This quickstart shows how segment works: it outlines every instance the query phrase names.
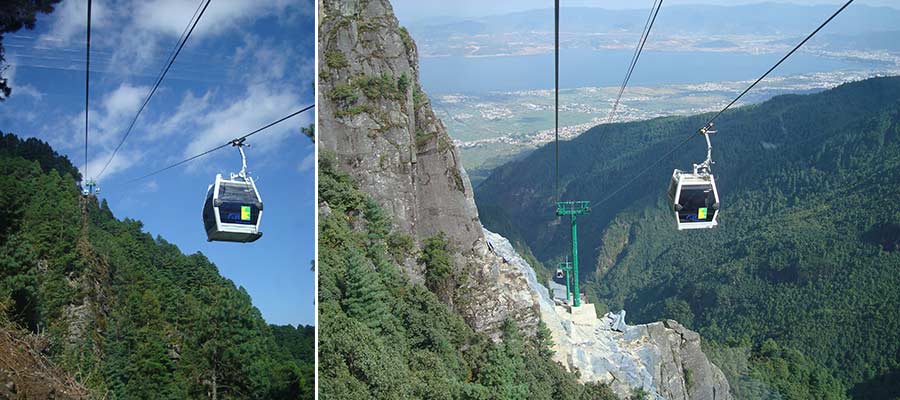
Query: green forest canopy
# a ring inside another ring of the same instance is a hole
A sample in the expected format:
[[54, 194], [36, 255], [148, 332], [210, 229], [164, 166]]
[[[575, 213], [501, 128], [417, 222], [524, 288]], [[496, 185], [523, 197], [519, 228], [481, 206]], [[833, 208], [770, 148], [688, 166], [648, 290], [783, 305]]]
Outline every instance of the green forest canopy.
[[[686, 169], [703, 158], [705, 147], [699, 137], [605, 203], [594, 205], [591, 216], [579, 217], [582, 275], [588, 297], [613, 310], [625, 307], [637, 323], [671, 317], [700, 332], [716, 346], [752, 348], [747, 372], [788, 398], [852, 397], [859, 398], [894, 398], [900, 394], [900, 329], [900, 77], [868, 79], [809, 96], [788, 95], [728, 112], [720, 118], [713, 141], [714, 172], [722, 201], [719, 227], [712, 230], [677, 232], [665, 191], [673, 168]], [[598, 201], [700, 127], [708, 116], [666, 118], [596, 127], [573, 140], [560, 143], [562, 199]], [[497, 168], [475, 191], [479, 212], [487, 227], [507, 236], [551, 266], [567, 255], [570, 234], [557, 226], [552, 212], [553, 148], [546, 147], [521, 160]], [[730, 377], [736, 391], [743, 389]]]

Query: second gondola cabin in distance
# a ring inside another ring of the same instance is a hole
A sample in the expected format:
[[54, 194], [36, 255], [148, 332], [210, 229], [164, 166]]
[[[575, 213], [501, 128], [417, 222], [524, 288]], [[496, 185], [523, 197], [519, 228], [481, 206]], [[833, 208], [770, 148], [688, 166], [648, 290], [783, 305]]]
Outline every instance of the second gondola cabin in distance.
[[245, 139], [239, 139], [232, 142], [233, 146], [238, 147], [242, 158], [242, 168], [240, 172], [230, 174], [230, 179], [224, 179], [221, 174], [217, 174], [215, 181], [208, 189], [202, 215], [208, 241], [243, 242], [253, 242], [259, 239], [262, 235], [259, 229], [263, 208], [263, 203], [253, 179], [247, 174], [246, 157], [243, 149]]

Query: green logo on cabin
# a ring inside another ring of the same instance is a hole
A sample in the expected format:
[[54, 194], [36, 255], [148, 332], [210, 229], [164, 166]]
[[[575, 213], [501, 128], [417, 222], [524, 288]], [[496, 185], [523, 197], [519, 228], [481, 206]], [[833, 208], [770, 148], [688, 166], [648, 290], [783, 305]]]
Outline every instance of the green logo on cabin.
[[242, 206], [241, 209], [241, 220], [244, 221], [250, 221], [251, 219], [251, 207], [249, 206]]
[[698, 219], [700, 219], [702, 220], [707, 218], [707, 208], [700, 208], [698, 212]]

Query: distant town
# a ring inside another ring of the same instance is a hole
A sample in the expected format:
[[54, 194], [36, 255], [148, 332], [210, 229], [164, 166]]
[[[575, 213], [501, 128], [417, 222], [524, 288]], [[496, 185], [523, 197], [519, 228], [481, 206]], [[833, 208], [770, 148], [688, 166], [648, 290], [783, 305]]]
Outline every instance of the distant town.
[[[448, 94], [433, 96], [433, 102], [438, 115], [442, 119], [455, 143], [461, 149], [465, 166], [469, 169], [481, 169], [524, 151], [529, 151], [554, 139], [553, 118], [553, 90], [527, 90], [473, 95]], [[618, 87], [589, 87], [563, 90], [561, 94], [559, 135], [562, 140], [569, 140], [600, 124], [626, 122], [667, 116], [690, 115], [713, 111], [720, 108], [751, 82], [746, 80], [695, 84], [665, 85], [649, 87], [628, 87], [614, 117], [610, 122], [609, 115]], [[865, 79], [870, 77], [900, 74], [900, 61], [898, 67], [874, 71], [839, 71], [770, 78], [760, 84], [755, 91], [746, 97], [742, 104], [758, 103], [777, 95], [789, 93], [810, 93], [835, 87], [843, 83]]]

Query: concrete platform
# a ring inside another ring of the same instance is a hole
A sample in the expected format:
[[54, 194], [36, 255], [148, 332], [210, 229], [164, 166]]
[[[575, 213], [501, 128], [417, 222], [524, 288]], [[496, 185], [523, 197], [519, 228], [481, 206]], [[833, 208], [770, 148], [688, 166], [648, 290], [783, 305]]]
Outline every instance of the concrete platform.
[[595, 305], [590, 303], [583, 303], [578, 307], [572, 307], [571, 320], [574, 324], [578, 325], [593, 326], [597, 324], [597, 320]]

